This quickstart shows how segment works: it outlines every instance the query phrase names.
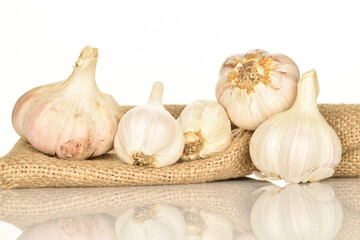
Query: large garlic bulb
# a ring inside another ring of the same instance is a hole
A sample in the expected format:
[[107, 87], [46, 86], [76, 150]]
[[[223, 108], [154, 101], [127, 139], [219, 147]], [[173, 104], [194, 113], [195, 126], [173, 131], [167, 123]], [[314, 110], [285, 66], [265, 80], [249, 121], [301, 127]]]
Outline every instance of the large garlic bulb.
[[18, 240], [86, 240], [116, 240], [115, 230], [114, 225], [114, 218], [105, 214], [97, 214], [95, 215], [89, 215], [79, 216], [68, 218], [63, 218], [50, 220], [39, 224], [24, 231]]
[[184, 218], [180, 211], [176, 207], [169, 205], [163, 205], [159, 204], [159, 205], [142, 206], [127, 210], [121, 213], [117, 218], [115, 224], [115, 229], [117, 240], [170, 240], [184, 240], [185, 234], [185, 223]]
[[250, 150], [251, 158], [255, 166], [269, 179], [278, 179], [283, 178], [288, 183], [312, 182], [327, 178], [333, 175], [335, 167], [339, 164], [341, 157], [341, 143], [335, 132], [326, 121], [319, 111], [316, 99], [319, 93], [319, 87], [316, 72], [312, 70], [303, 74], [298, 84], [298, 93], [296, 101], [290, 110], [277, 114], [262, 124], [254, 133], [250, 142]]
[[231, 129], [231, 123], [225, 110], [221, 105], [214, 101], [208, 100], [199, 100], [193, 102], [186, 106], [177, 120], [183, 131], [184, 132], [185, 142], [184, 152], [182, 156], [182, 160], [191, 160], [210, 157], [215, 155], [227, 149], [231, 143], [232, 136]]
[[271, 54], [262, 50], [252, 50], [244, 54], [239, 54], [233, 55], [227, 58], [220, 69], [219, 80], [216, 86], [216, 97], [219, 103], [225, 107], [231, 121], [238, 127], [243, 129], [254, 130], [264, 121], [275, 114], [289, 109], [295, 100], [297, 91], [297, 82], [299, 78], [299, 71], [297, 65], [288, 57], [282, 54]]
[[162, 102], [163, 84], [160, 82], [155, 82], [153, 87], [148, 104], [136, 107], [128, 111], [122, 118], [119, 124], [115, 139], [115, 150], [120, 160], [126, 163], [140, 166], [159, 167], [167, 166], [173, 164], [179, 160], [182, 154], [184, 147], [184, 138], [182, 130], [174, 118], [163, 107]]
[[121, 114], [119, 106], [112, 96], [101, 92], [98, 88], [95, 81], [95, 72], [98, 55], [97, 48], [85, 47], [81, 53], [71, 75], [66, 80], [38, 87], [31, 90], [24, 94], [17, 102], [13, 110], [12, 121], [14, 127], [16, 131], [23, 139], [28, 140], [33, 147], [42, 152], [49, 155], [55, 155], [62, 159], [79, 160], [101, 155], [113, 148], [113, 141]]
[[182, 211], [185, 219], [186, 227], [186, 233], [185, 240], [233, 240], [234, 224], [229, 218], [225, 216], [206, 209], [201, 210], [193, 207], [189, 207], [187, 208], [183, 208]]
[[254, 204], [251, 211], [251, 225], [254, 232], [259, 240], [285, 240], [294, 239], [323, 240], [334, 239], [342, 226], [343, 218], [343, 211], [340, 201], [337, 199], [333, 190], [329, 185], [317, 183], [312, 183], [307, 185], [290, 184], [281, 189], [275, 186], [272, 188], [266, 187], [264, 192], [262, 193]]

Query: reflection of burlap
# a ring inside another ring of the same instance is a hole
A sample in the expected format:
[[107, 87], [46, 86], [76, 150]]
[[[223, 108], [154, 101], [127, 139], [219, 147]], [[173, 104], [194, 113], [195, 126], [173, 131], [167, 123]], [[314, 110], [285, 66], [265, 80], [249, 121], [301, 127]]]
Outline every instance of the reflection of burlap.
[[[104, 155], [87, 161], [66, 161], [45, 155], [37, 151], [21, 139], [6, 156], [0, 159], [0, 187], [5, 188], [66, 187], [105, 186], [123, 186], [146, 185], [173, 184], [197, 183], [241, 177], [250, 174], [255, 168], [250, 159], [248, 145], [252, 132], [236, 129], [233, 136], [233, 141], [228, 150], [214, 157], [196, 161], [178, 163], [172, 166], [161, 168], [153, 168], [134, 166], [121, 163], [113, 152]], [[360, 105], [327, 105], [320, 105], [320, 111], [342, 140], [343, 151], [342, 161], [335, 171], [335, 177], [360, 177]], [[167, 110], [177, 119], [185, 105], [167, 105]], [[123, 106], [124, 112], [131, 108]]]
[[202, 209], [207, 209], [228, 217], [233, 221], [237, 229], [242, 232], [247, 232], [251, 230], [250, 221], [250, 213], [252, 205], [257, 196], [252, 194], [257, 189], [269, 184], [269, 183], [243, 179], [236, 182], [220, 182], [205, 184], [200, 184], [168, 186], [129, 187], [117, 188], [72, 188], [36, 189], [0, 190], [0, 220], [8, 222], [21, 228], [25, 228], [52, 219], [83, 215], [91, 215], [99, 213], [107, 213], [115, 215], [117, 211], [129, 209], [136, 207], [157, 204], [170, 204], [179, 207], [194, 207]]
[[360, 233], [360, 179], [329, 179], [323, 182], [329, 185], [333, 188], [337, 198], [341, 201], [342, 206], [344, 215], [343, 222], [343, 226], [336, 238], [340, 240], [350, 240], [359, 239]]

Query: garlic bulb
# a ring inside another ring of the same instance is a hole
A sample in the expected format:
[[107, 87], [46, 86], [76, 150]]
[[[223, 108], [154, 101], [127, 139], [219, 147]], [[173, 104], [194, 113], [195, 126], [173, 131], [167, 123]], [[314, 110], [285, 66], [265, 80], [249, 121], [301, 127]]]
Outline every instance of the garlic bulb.
[[281, 178], [290, 183], [309, 182], [317, 181], [332, 176], [334, 172], [334, 168], [339, 164], [341, 157], [341, 144], [339, 139], [335, 132], [326, 121], [318, 110], [318, 106], [316, 101], [319, 91], [319, 87], [316, 72], [312, 70], [303, 74], [298, 84], [298, 93], [296, 101], [290, 110], [277, 114], [265, 122], [256, 130], [251, 139], [250, 144], [250, 150], [251, 158], [255, 166], [269, 179], [277, 179]]
[[177, 120], [184, 133], [185, 143], [184, 151], [182, 157], [183, 160], [191, 160], [210, 157], [219, 153], [227, 149], [231, 143], [232, 137], [231, 128], [231, 124], [227, 114], [223, 107], [215, 101], [207, 100], [199, 100], [193, 102], [186, 106]]
[[257, 49], [250, 51], [245, 54], [239, 54], [233, 55], [227, 58], [220, 69], [219, 80], [216, 86], [216, 97], [219, 103], [225, 107], [231, 121], [240, 128], [250, 130], [254, 130], [264, 121], [275, 114], [289, 109], [295, 100], [297, 91], [297, 82], [299, 78], [299, 71], [297, 65], [288, 57], [282, 54], [271, 54], [265, 51]]
[[219, 239], [224, 240], [233, 240], [234, 224], [230, 219], [223, 215], [204, 209], [201, 210], [196, 208], [191, 207], [187, 207], [182, 210], [185, 219], [186, 227], [186, 233], [185, 240], [217, 240]]
[[98, 55], [98, 50], [87, 46], [83, 50], [80, 55], [72, 73], [66, 80], [38, 87], [31, 90], [24, 94], [17, 102], [13, 110], [12, 121], [14, 127], [16, 131], [23, 139], [28, 140], [33, 147], [46, 154], [56, 156], [63, 159], [76, 160], [80, 160], [101, 155], [113, 148], [113, 141], [121, 114], [120, 107], [111, 95], [100, 92], [95, 81], [95, 72]]
[[155, 240], [183, 240], [185, 236], [185, 223], [184, 218], [180, 211], [176, 207], [169, 205], [151, 205], [149, 206], [142, 206], [127, 210], [121, 213], [121, 215], [117, 217], [115, 224], [115, 231], [118, 240]]
[[343, 220], [343, 211], [340, 201], [337, 199], [333, 190], [329, 185], [317, 183], [313, 183], [305, 185], [291, 184], [287, 185], [282, 189], [274, 185], [272, 189], [268, 188], [262, 193], [254, 204], [251, 211], [251, 225], [254, 232], [259, 240], [278, 240], [301, 239], [325, 240], [330, 239], [334, 239], [342, 226]]
[[148, 104], [136, 107], [127, 112], [122, 118], [119, 124], [114, 143], [116, 152], [121, 161], [126, 163], [140, 166], [159, 167], [167, 166], [173, 164], [179, 160], [182, 154], [184, 146], [184, 137], [181, 128], [171, 114], [164, 109], [162, 102], [163, 84], [160, 82], [155, 82], [153, 87]]

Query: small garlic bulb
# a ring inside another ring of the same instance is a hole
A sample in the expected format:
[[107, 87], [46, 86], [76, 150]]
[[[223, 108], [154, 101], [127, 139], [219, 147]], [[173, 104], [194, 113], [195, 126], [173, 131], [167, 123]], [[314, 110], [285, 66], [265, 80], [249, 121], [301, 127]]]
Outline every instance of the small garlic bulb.
[[118, 240], [170, 240], [184, 240], [185, 234], [185, 223], [184, 218], [179, 209], [170, 205], [160, 205], [141, 206], [123, 211], [117, 218], [115, 224], [115, 231]]
[[240, 128], [250, 130], [254, 130], [264, 121], [275, 114], [289, 109], [295, 100], [297, 91], [297, 82], [299, 78], [299, 71], [297, 65], [287, 56], [280, 54], [271, 54], [265, 51], [257, 49], [249, 51], [245, 54], [239, 54], [233, 55], [227, 58], [220, 69], [219, 80], [216, 86], [216, 97], [219, 103], [225, 107], [231, 121]]
[[318, 183], [312, 183], [304, 185], [292, 184], [287, 185], [282, 189], [276, 186], [263, 188], [265, 191], [260, 195], [252, 207], [251, 214], [251, 225], [254, 232], [259, 240], [279, 240], [300, 239], [323, 240], [334, 239], [341, 228], [343, 223], [343, 210], [340, 201], [337, 199], [333, 190], [329, 185]]
[[335, 167], [339, 164], [341, 157], [341, 143], [335, 132], [326, 121], [319, 111], [316, 99], [319, 93], [319, 87], [316, 72], [312, 70], [303, 74], [298, 84], [298, 93], [297, 98], [292, 108], [285, 112], [277, 114], [262, 124], [254, 133], [250, 142], [250, 150], [251, 158], [255, 166], [266, 176], [265, 179], [278, 179], [283, 178], [288, 183], [312, 182], [327, 178], [333, 175]]
[[179, 160], [182, 154], [184, 147], [184, 137], [181, 128], [171, 114], [164, 109], [162, 102], [163, 84], [160, 82], [155, 82], [153, 87], [148, 104], [136, 107], [128, 111], [122, 118], [119, 124], [117, 133], [115, 137], [115, 150], [120, 160], [126, 163], [140, 166], [159, 167], [167, 166], [173, 164]]
[[214, 101], [208, 100], [199, 100], [193, 102], [186, 106], [177, 120], [184, 133], [185, 143], [184, 151], [182, 157], [183, 160], [191, 160], [210, 157], [215, 155], [227, 149], [231, 143], [232, 138], [231, 127], [231, 123], [225, 110], [221, 105]]
[[95, 72], [98, 55], [98, 49], [87, 46], [82, 51], [71, 75], [66, 80], [38, 87], [31, 90], [24, 94], [17, 102], [13, 110], [12, 121], [15, 130], [22, 138], [29, 141], [32, 146], [43, 153], [64, 159], [75, 160], [80, 160], [101, 155], [105, 153], [113, 148], [113, 141], [119, 120], [122, 114], [119, 106], [112, 96], [101, 92], [98, 88], [95, 81]]

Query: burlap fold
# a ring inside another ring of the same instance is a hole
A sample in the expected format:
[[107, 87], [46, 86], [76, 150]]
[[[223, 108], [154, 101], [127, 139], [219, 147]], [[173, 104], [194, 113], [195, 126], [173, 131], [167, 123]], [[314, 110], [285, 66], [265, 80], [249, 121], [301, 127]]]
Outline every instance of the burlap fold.
[[[233, 141], [230, 147], [224, 152], [214, 157], [190, 162], [182, 162], [165, 168], [152, 168], [129, 165], [120, 162], [113, 151], [99, 157], [84, 161], [67, 161], [48, 156], [37, 151], [27, 143], [20, 140], [6, 156], [0, 159], [0, 188], [28, 188], [51, 187], [82, 187], [105, 186], [126, 186], [200, 183], [246, 176], [256, 169], [252, 163], [250, 158], [248, 145], [252, 132], [239, 129], [233, 129]], [[352, 104], [321, 104], [319, 108], [324, 117], [335, 130], [340, 138], [343, 149], [342, 161], [335, 170], [334, 177], [360, 177], [360, 105]], [[166, 108], [176, 119], [186, 105], [167, 105]], [[124, 106], [124, 113], [132, 107]]]

